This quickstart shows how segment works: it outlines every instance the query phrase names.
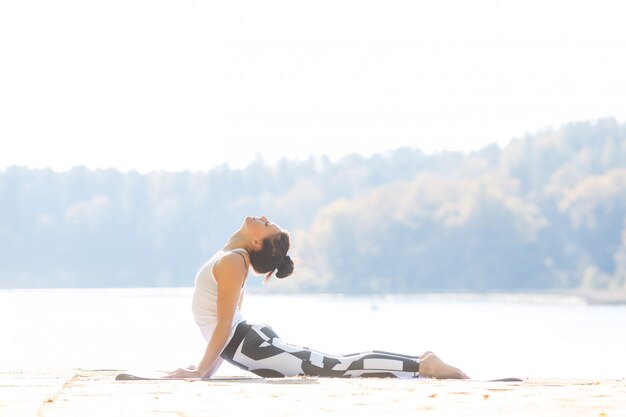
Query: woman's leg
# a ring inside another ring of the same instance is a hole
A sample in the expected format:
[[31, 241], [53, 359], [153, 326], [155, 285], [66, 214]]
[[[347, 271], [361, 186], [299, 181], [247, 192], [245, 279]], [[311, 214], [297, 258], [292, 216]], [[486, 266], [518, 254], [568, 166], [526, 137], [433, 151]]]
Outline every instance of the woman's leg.
[[[420, 376], [420, 361], [426, 361], [422, 376], [434, 376], [433, 371], [440, 371], [444, 364], [433, 354], [428, 352], [421, 357], [378, 351], [365, 352], [346, 355], [331, 355], [307, 348], [284, 343], [270, 327], [262, 325], [251, 325], [240, 322], [233, 337], [222, 354], [228, 362], [263, 377], [279, 377], [303, 375], [326, 377], [383, 377], [412, 378]], [[454, 372], [449, 369], [446, 377], [454, 377]]]

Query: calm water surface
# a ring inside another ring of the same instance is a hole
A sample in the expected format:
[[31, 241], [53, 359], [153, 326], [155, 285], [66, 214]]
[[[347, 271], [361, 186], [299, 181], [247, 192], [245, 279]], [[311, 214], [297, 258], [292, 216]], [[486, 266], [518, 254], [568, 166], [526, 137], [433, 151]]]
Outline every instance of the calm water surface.
[[[334, 353], [350, 353], [375, 349], [418, 355], [426, 350], [435, 351], [445, 360], [460, 367], [474, 378], [507, 377], [626, 378], [626, 306], [587, 305], [577, 298], [553, 296], [519, 295], [457, 295], [365, 296], [356, 297], [329, 295], [264, 295], [247, 293], [241, 311], [249, 322], [268, 323], [287, 342]], [[190, 311], [191, 288], [172, 289], [71, 289], [49, 290], [0, 290], [0, 366], [15, 368], [91, 368], [164, 370], [198, 363], [205, 346]], [[230, 365], [224, 365], [220, 373], [237, 373]]]

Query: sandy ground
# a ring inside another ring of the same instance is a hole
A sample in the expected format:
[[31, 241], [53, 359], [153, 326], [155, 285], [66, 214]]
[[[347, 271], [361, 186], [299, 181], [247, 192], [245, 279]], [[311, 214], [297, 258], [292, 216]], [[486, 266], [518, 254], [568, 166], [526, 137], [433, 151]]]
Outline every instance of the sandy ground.
[[261, 417], [338, 415], [347, 416], [405, 416], [414, 415], [437, 416], [586, 416], [603, 417], [626, 416], [626, 380], [589, 380], [529, 379], [519, 382], [451, 381], [426, 379], [408, 380], [382, 379], [329, 379], [307, 378], [268, 379], [252, 378], [236, 381], [115, 381], [115, 375], [124, 370], [40, 370], [0, 369], [0, 417], [37, 416], [41, 417], [100, 416], [164, 416], [249, 416]]

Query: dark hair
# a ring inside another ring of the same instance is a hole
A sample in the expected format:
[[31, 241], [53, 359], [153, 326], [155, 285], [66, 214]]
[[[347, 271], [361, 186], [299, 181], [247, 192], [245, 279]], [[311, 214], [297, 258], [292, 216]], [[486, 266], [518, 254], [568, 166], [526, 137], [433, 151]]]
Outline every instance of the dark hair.
[[276, 270], [276, 278], [284, 278], [288, 276], [293, 272], [294, 266], [293, 262], [287, 254], [290, 246], [290, 241], [289, 234], [285, 232], [282, 232], [269, 236], [262, 241], [262, 248], [258, 251], [250, 252], [250, 262], [255, 271], [259, 273], [266, 273], [266, 279], [267, 281]]

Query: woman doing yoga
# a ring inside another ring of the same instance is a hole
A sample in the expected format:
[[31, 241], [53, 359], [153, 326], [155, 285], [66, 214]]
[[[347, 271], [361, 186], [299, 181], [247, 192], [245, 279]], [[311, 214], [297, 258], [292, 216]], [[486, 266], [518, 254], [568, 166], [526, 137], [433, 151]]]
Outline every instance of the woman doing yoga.
[[195, 320], [207, 342], [206, 350], [198, 365], [176, 370], [167, 376], [172, 378], [209, 377], [216, 372], [223, 360], [262, 377], [282, 377], [303, 375], [325, 377], [386, 377], [409, 378], [419, 377], [452, 378], [467, 378], [466, 374], [456, 368], [445, 363], [432, 352], [426, 352], [419, 356], [406, 355], [380, 351], [373, 351], [344, 355], [334, 355], [285, 343], [268, 325], [250, 324], [243, 320], [240, 311], [248, 270], [250, 266], [259, 274], [266, 274], [266, 280], [274, 273], [279, 278], [285, 278], [293, 272], [294, 264], [287, 254], [290, 245], [289, 234], [263, 217], [246, 217], [240, 229], [232, 235], [222, 250], [218, 251], [200, 270], [196, 276], [192, 305]]

